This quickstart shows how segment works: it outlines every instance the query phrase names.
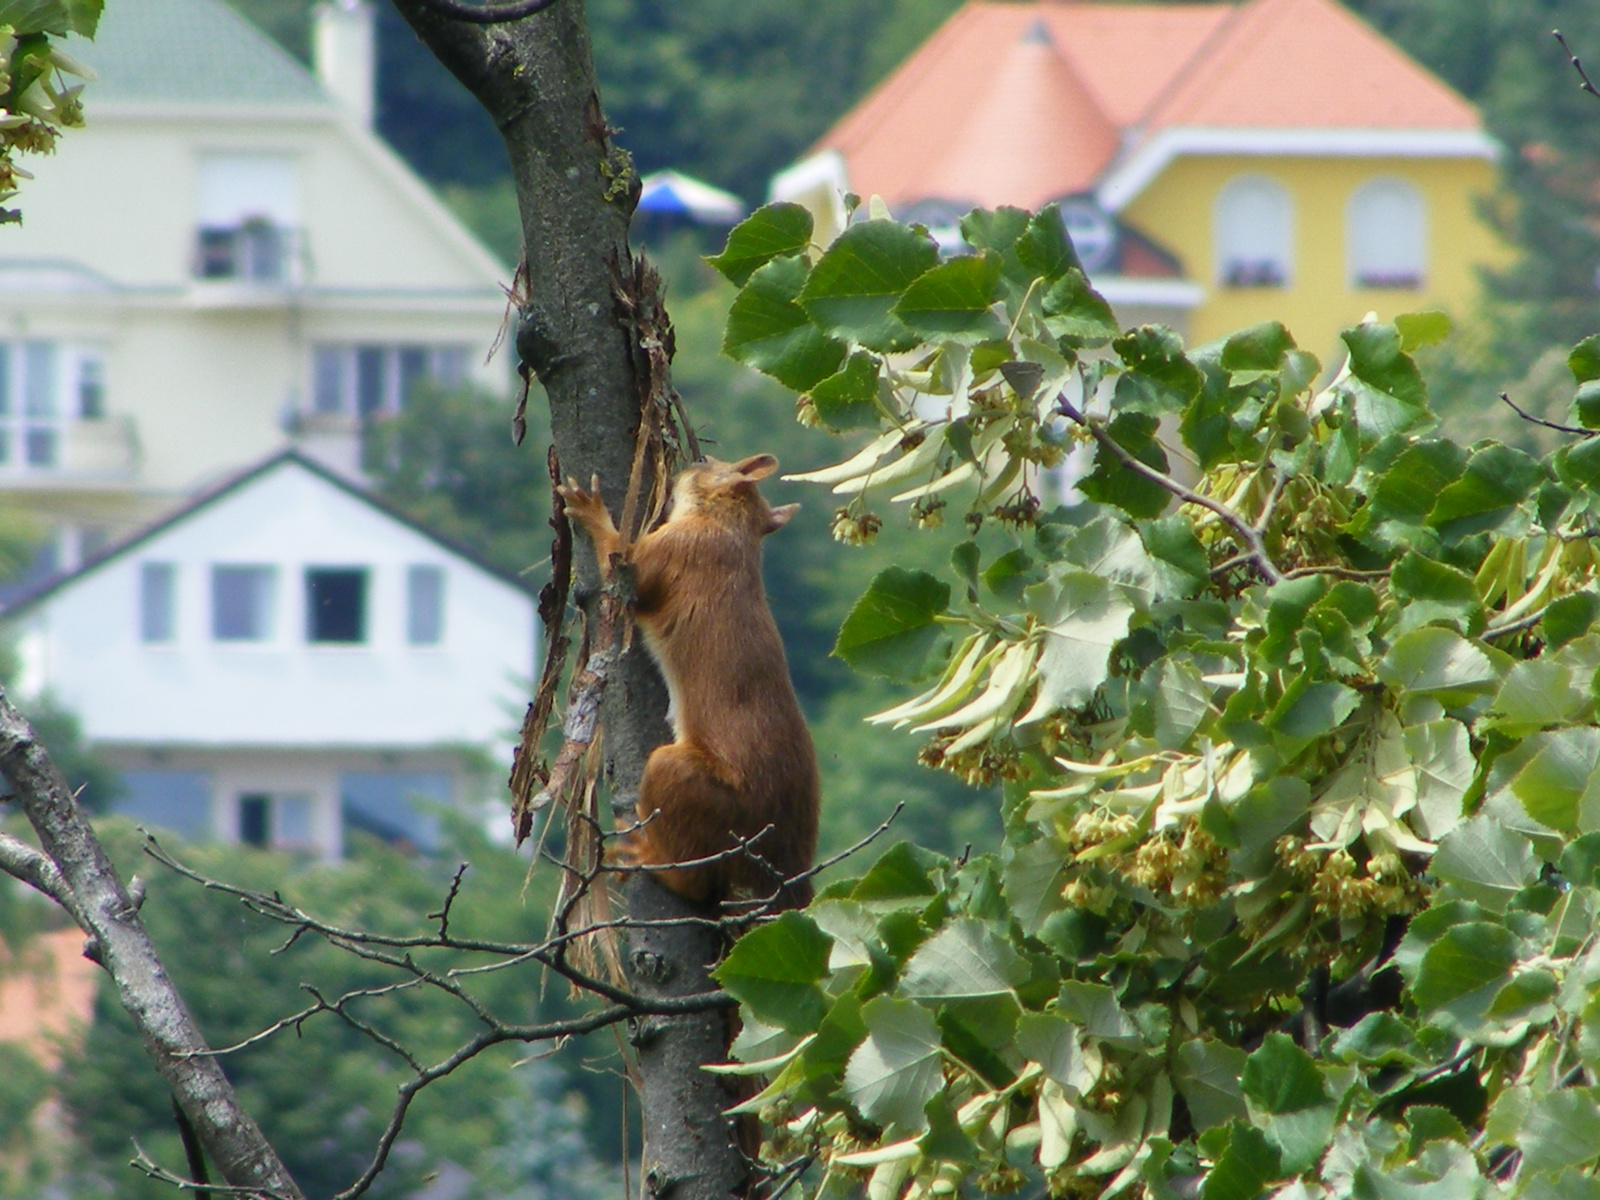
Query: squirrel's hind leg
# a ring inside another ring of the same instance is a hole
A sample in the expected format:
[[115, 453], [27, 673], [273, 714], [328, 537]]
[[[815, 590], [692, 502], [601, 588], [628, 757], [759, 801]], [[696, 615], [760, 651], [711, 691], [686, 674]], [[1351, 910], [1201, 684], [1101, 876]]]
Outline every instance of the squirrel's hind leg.
[[636, 810], [640, 825], [622, 839], [617, 858], [630, 865], [670, 868], [651, 872], [668, 888], [691, 902], [704, 903], [724, 898], [731, 866], [727, 860], [687, 867], [672, 866], [716, 856], [737, 845], [731, 831], [739, 826], [739, 794], [726, 778], [720, 763], [690, 743], [672, 743], [658, 747], [647, 760]]

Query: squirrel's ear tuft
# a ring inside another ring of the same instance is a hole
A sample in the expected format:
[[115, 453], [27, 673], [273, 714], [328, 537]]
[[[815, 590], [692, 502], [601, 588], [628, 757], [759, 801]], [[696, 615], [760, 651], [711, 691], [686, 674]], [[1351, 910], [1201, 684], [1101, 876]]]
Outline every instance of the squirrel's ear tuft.
[[733, 465], [731, 471], [750, 480], [758, 480], [768, 477], [778, 469], [778, 460], [769, 453], [752, 456]]
[[800, 507], [800, 503], [791, 503], [771, 509], [766, 523], [762, 531], [763, 536], [774, 532], [786, 525]]

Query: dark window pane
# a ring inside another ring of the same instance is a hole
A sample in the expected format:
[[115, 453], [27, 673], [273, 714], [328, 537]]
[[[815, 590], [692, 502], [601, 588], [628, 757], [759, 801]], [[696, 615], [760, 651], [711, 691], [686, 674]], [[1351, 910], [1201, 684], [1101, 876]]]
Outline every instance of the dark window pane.
[[316, 643], [359, 643], [365, 640], [365, 611], [366, 571], [358, 568], [313, 568], [306, 571], [307, 621], [307, 640]]
[[244, 264], [244, 277], [255, 282], [281, 282], [286, 276], [287, 238], [284, 231], [264, 220], [248, 220], [239, 231]]
[[413, 645], [435, 645], [442, 642], [444, 575], [440, 567], [419, 565], [408, 568], [407, 579], [407, 615], [408, 641]]
[[201, 278], [210, 279], [234, 278], [239, 274], [237, 247], [238, 230], [230, 228], [202, 228], [199, 232], [198, 256], [195, 273]]
[[393, 772], [389, 773], [354, 773], [343, 775], [340, 780], [343, 816], [347, 828], [370, 833], [387, 842], [431, 851], [439, 844], [441, 823], [438, 809], [449, 804], [452, 798], [452, 784], [448, 774]]
[[387, 355], [383, 347], [363, 346], [356, 350], [357, 400], [359, 416], [367, 417], [384, 409], [386, 394], [385, 368]]
[[263, 794], [246, 794], [239, 797], [239, 838], [242, 843], [263, 848], [269, 845], [270, 837], [269, 821], [270, 807], [270, 796]]
[[25, 433], [25, 450], [27, 463], [32, 466], [50, 466], [56, 463], [57, 439], [56, 431], [52, 429], [30, 428]]
[[85, 358], [80, 361], [78, 381], [78, 413], [82, 419], [101, 419], [105, 415], [104, 392], [104, 362], [97, 358]]
[[48, 342], [29, 342], [24, 345], [24, 411], [29, 416], [54, 416], [56, 411], [56, 375], [57, 357], [55, 344]]
[[172, 641], [175, 633], [175, 565], [170, 563], [144, 563], [141, 568], [141, 611], [140, 616], [141, 640], [147, 643], [164, 643]]
[[348, 354], [344, 349], [336, 347], [319, 347], [314, 352], [313, 375], [313, 405], [316, 412], [330, 414], [346, 412], [345, 393], [345, 371]]
[[426, 348], [418, 346], [403, 346], [398, 353], [398, 361], [400, 388], [400, 400], [402, 405], [410, 400], [417, 386], [428, 381], [429, 354]]
[[216, 566], [212, 572], [213, 637], [221, 641], [244, 641], [265, 640], [269, 634], [272, 567], [234, 567]]

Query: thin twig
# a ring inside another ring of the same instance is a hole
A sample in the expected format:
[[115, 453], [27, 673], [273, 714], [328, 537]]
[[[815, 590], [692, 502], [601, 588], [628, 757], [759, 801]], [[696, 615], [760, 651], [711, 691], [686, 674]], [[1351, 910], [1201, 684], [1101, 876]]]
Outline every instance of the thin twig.
[[128, 1165], [154, 1180], [168, 1184], [182, 1191], [199, 1192], [203, 1191], [223, 1195], [255, 1198], [259, 1200], [284, 1200], [284, 1193], [275, 1190], [244, 1186], [231, 1186], [189, 1179], [172, 1173], [154, 1162], [136, 1139], [131, 1139], [135, 1150], [135, 1156]]
[[1284, 577], [1267, 553], [1261, 533], [1244, 518], [1222, 503], [1193, 491], [1173, 478], [1141, 461], [1117, 442], [1099, 422], [1086, 416], [1062, 396], [1056, 401], [1059, 411], [1089, 432], [1101, 446], [1110, 451], [1123, 466], [1182, 500], [1214, 512], [1244, 543], [1250, 561], [1269, 583], [1279, 583]]
[[1578, 57], [1573, 53], [1561, 32], [1557, 30], [1552, 30], [1553, 35], [1569, 58], [1571, 64], [1577, 73], [1581, 81], [1580, 88], [1592, 95], [1600, 97], [1600, 91], [1597, 91], [1587, 75]]
[[489, 25], [519, 20], [550, 7], [557, 0], [516, 0], [512, 3], [477, 6], [457, 0], [419, 0], [423, 7], [438, 15], [474, 24]]
[[1600, 434], [1600, 430], [1590, 430], [1554, 422], [1532, 415], [1511, 400], [1507, 393], [1501, 392], [1498, 397], [1513, 410], [1518, 416], [1527, 421], [1556, 431], [1580, 436], [1587, 439]]

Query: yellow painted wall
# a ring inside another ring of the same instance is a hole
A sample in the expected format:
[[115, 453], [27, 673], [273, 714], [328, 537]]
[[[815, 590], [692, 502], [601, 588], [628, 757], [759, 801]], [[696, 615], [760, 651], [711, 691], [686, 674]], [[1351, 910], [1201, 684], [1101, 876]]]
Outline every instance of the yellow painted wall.
[[[1372, 311], [1385, 320], [1406, 312], [1438, 308], [1459, 316], [1469, 313], [1479, 292], [1477, 267], [1505, 263], [1509, 252], [1477, 215], [1477, 199], [1490, 193], [1495, 185], [1494, 164], [1480, 159], [1306, 158], [1250, 156], [1179, 157], [1123, 211], [1122, 218], [1180, 256], [1185, 274], [1206, 289], [1206, 297], [1192, 315], [1189, 342], [1200, 344], [1261, 320], [1276, 319], [1287, 325], [1299, 345], [1329, 364], [1340, 349], [1337, 332]], [[1346, 259], [1346, 207], [1354, 190], [1376, 177], [1400, 178], [1413, 184], [1424, 196], [1428, 245], [1423, 286], [1418, 289], [1356, 289], [1349, 283]], [[1214, 205], [1221, 187], [1240, 175], [1263, 175], [1288, 189], [1293, 207], [1292, 277], [1285, 287], [1228, 288], [1219, 284], [1213, 243]]]

